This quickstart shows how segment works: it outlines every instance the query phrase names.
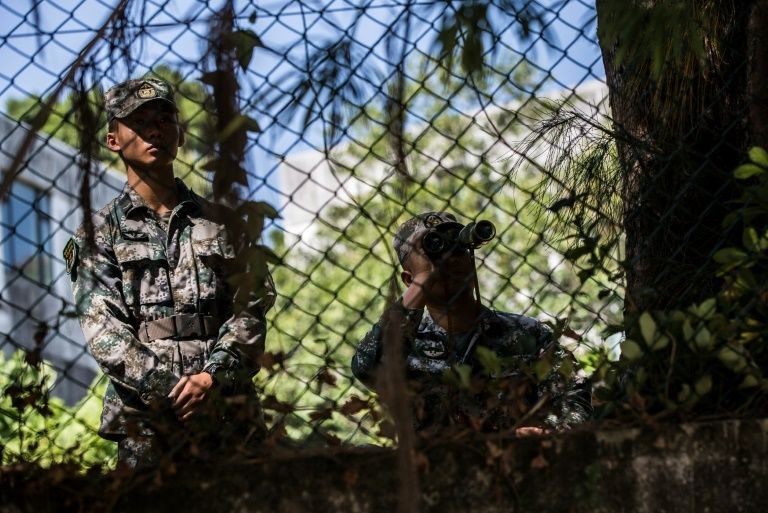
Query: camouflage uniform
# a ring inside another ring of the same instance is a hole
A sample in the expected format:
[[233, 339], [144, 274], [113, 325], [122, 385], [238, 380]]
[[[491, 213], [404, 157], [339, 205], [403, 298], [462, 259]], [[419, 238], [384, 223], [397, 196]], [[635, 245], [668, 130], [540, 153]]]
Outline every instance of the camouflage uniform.
[[[400, 301], [393, 307], [401, 309], [403, 324], [396, 327], [402, 334], [405, 345], [405, 363], [410, 383], [415, 389], [415, 419], [418, 430], [456, 424], [469, 420], [484, 430], [499, 430], [511, 427], [535, 404], [542, 400], [542, 414], [537, 417], [543, 425], [556, 429], [566, 429], [589, 419], [592, 412], [590, 389], [585, 380], [576, 377], [573, 356], [556, 342], [550, 329], [534, 318], [482, 308], [474, 328], [466, 332], [450, 334], [434, 321], [427, 310], [407, 310]], [[352, 361], [353, 374], [369, 387], [375, 386], [376, 372], [382, 359], [382, 343], [388, 317], [384, 316], [365, 336], [359, 344]], [[447, 223], [456, 223], [456, 218], [450, 214], [430, 212], [407, 221], [396, 233], [394, 247], [402, 264], [416, 243], [415, 239], [423, 230]], [[464, 366], [473, 383], [459, 386], [448, 379], [457, 366]]]
[[[110, 380], [105, 394], [100, 433], [105, 438], [119, 440], [131, 433], [149, 437], [156, 432], [155, 420], [170, 418], [168, 394], [181, 376], [210, 371], [216, 379], [219, 390], [225, 394], [254, 393], [250, 379], [259, 369], [257, 362], [265, 343], [265, 313], [275, 300], [271, 280], [267, 275], [267, 295], [252, 298], [244, 311], [233, 313], [233, 292], [226, 278], [236, 253], [234, 244], [224, 225], [214, 220], [213, 205], [191, 192], [182, 182], [177, 181], [180, 202], [172, 212], [166, 232], [158, 217], [127, 184], [120, 196], [94, 215], [94, 246], [88, 246], [82, 227], [71, 242], [75, 257], [68, 258], [77, 310], [90, 352]], [[163, 329], [173, 330], [174, 322], [180, 335], [162, 333]]]
[[[264, 349], [266, 329], [265, 314], [274, 302], [274, 286], [265, 270], [265, 291], [252, 293], [243, 309], [235, 311], [233, 286], [227, 281], [233, 270], [238, 242], [220, 219], [220, 208], [198, 196], [177, 179], [176, 184], [179, 202], [164, 222], [127, 183], [120, 195], [92, 217], [93, 229], [92, 244], [82, 226], [65, 247], [64, 255], [73, 286], [76, 308], [90, 353], [110, 380], [104, 398], [100, 436], [120, 442], [120, 459], [129, 463], [155, 461], [159, 449], [166, 450], [165, 442], [179, 440], [179, 434], [192, 431], [207, 421], [220, 434], [237, 423], [221, 423], [222, 417], [232, 417], [235, 410], [225, 405], [237, 402], [237, 413], [248, 412], [249, 424], [237, 426], [237, 436], [252, 438], [263, 433], [263, 422], [251, 378], [259, 369], [258, 360]], [[187, 424], [181, 424], [172, 412], [168, 394], [182, 376], [195, 374], [207, 370], [215, 380], [206, 412]], [[169, 95], [154, 81], [129, 81], [128, 91], [138, 91], [134, 107], [146, 100]], [[113, 114], [126, 102], [109, 105], [115, 93], [107, 98], [108, 110]], [[146, 447], [158, 438], [165, 439], [156, 447]], [[225, 399], [237, 395], [237, 401]]]

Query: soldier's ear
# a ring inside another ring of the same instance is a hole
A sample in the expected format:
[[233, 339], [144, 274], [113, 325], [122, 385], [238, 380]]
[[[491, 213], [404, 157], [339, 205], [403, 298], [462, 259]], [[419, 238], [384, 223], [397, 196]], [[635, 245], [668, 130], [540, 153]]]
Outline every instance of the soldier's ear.
[[407, 270], [403, 270], [400, 275], [402, 281], [406, 287], [409, 287], [413, 281], [413, 276], [411, 272]]
[[117, 131], [109, 130], [106, 135], [106, 145], [108, 149], [114, 152], [118, 152], [121, 151], [121, 146], [117, 138]]

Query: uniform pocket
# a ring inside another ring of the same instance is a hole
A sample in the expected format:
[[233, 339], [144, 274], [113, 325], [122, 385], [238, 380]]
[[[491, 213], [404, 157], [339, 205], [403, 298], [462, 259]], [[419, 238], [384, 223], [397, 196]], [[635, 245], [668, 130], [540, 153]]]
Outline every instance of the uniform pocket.
[[197, 265], [201, 299], [215, 299], [227, 296], [230, 288], [227, 282], [227, 277], [231, 271], [235, 257], [234, 247], [229, 242], [223, 227], [212, 223], [206, 224], [200, 224], [193, 226], [191, 243]]
[[183, 340], [178, 342], [180, 357], [180, 362], [182, 374], [187, 375], [196, 374], [202, 372], [203, 367], [207, 359], [207, 341], [203, 340]]
[[122, 242], [114, 246], [116, 257], [121, 268], [123, 279], [123, 291], [126, 303], [130, 306], [159, 304], [170, 302], [172, 297], [169, 284], [168, 265], [164, 250], [160, 245], [146, 242]]
[[179, 378], [182, 373], [182, 369], [180, 363], [178, 354], [179, 350], [177, 341], [172, 339], [159, 339], [144, 345], [148, 350], [153, 353], [154, 357], [145, 362], [145, 372], [152, 370], [161, 370], [173, 373]]

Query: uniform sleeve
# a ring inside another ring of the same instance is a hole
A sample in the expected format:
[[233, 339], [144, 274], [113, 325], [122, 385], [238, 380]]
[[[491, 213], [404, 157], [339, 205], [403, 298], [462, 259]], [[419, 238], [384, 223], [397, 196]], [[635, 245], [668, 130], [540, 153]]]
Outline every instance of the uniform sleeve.
[[561, 346], [547, 327], [540, 324], [537, 336], [541, 357], [548, 358], [551, 363], [551, 369], [546, 378], [541, 381], [539, 387], [539, 396], [549, 395], [550, 405], [545, 422], [551, 427], [557, 430], [569, 429], [587, 421], [592, 417], [591, 388], [588, 380], [577, 375], [577, 363], [571, 352]]
[[236, 375], [241, 373], [246, 374], [250, 378], [259, 371], [259, 359], [265, 350], [266, 328], [266, 313], [273, 306], [276, 294], [273, 280], [268, 272], [266, 272], [264, 286], [249, 292], [247, 301], [243, 308], [233, 313], [222, 325], [219, 331], [217, 340], [205, 365], [205, 370], [217, 366], [217, 379], [228, 381], [236, 380]]
[[[366, 334], [360, 342], [352, 359], [352, 371], [355, 377], [370, 388], [374, 388], [376, 377], [376, 370], [380, 363], [382, 355], [382, 340], [387, 314], [385, 313], [382, 317]], [[402, 327], [406, 340], [413, 340], [423, 315], [423, 310], [409, 310], [402, 306], [402, 302], [400, 299], [395, 305], [402, 309], [405, 317], [405, 323]]]
[[93, 245], [89, 245], [81, 233], [72, 240], [74, 251], [69, 257], [72, 261], [70, 277], [72, 281], [75, 305], [89, 351], [105, 374], [118, 386], [132, 393], [142, 402], [147, 405], [164, 398], [178, 379], [170, 372], [158, 369], [157, 357], [138, 340], [131, 316], [124, 300], [122, 284], [122, 274], [112, 247], [110, 231], [107, 224], [100, 224], [95, 229]]

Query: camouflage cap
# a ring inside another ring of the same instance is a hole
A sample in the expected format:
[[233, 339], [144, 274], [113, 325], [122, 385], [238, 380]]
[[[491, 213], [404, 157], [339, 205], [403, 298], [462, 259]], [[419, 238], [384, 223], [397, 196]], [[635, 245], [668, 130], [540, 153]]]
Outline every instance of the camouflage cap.
[[461, 225], [453, 214], [442, 212], [426, 212], [415, 217], [403, 223], [398, 229], [394, 237], [393, 246], [401, 264], [403, 264], [409, 253], [414, 247], [414, 243], [410, 239], [417, 231], [431, 229], [447, 223]]
[[159, 100], [166, 102], [176, 107], [173, 89], [169, 83], [161, 79], [155, 78], [142, 78], [129, 80], [111, 87], [104, 95], [105, 108], [109, 120], [125, 118], [139, 107], [149, 102]]

